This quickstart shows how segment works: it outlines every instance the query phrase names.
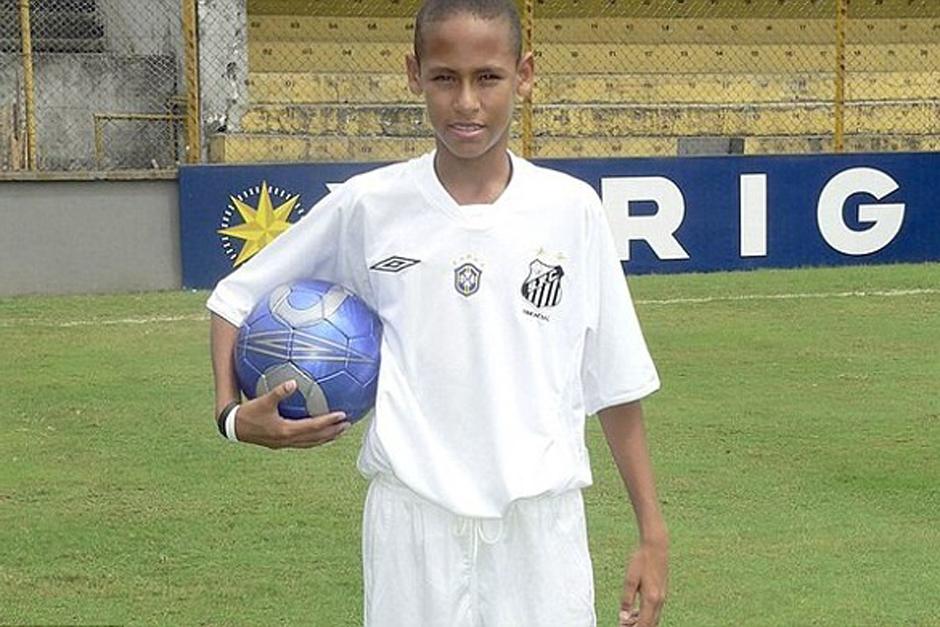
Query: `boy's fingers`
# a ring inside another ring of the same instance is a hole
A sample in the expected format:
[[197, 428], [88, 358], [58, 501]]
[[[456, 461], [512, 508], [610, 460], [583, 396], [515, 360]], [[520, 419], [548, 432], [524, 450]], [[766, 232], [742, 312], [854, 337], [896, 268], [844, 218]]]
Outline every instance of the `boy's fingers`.
[[323, 445], [331, 443], [337, 439], [351, 427], [351, 423], [347, 422], [342, 422], [332, 426], [315, 432], [299, 435], [295, 441], [294, 446], [301, 448], [308, 448], [314, 446]]
[[294, 441], [291, 446], [297, 448], [310, 448], [320, 446], [324, 446], [334, 443], [348, 428], [348, 423], [343, 423], [343, 425], [330, 429], [329, 432], [321, 432], [314, 436], [308, 436], [306, 439], [300, 438]]
[[627, 612], [636, 613], [636, 598], [639, 585], [639, 581], [629, 572], [625, 580], [621, 604], [621, 610]]
[[285, 419], [285, 426], [287, 431], [292, 435], [316, 432], [347, 420], [344, 412], [333, 412], [322, 416], [294, 419]]
[[275, 388], [265, 395], [265, 397], [269, 403], [275, 406], [282, 400], [293, 394], [297, 386], [296, 381], [292, 380], [289, 380], [275, 387]]
[[285, 421], [289, 440], [294, 446], [313, 446], [336, 438], [352, 425], [347, 420], [344, 412], [334, 412], [317, 417]]
[[619, 614], [619, 627], [632, 627], [636, 625], [638, 621], [638, 610], [635, 609], [631, 610], [621, 610]]
[[346, 413], [338, 411], [307, 419], [302, 419], [293, 421], [302, 427], [306, 430], [311, 429], [321, 429], [342, 422], [346, 420]]
[[619, 627], [632, 627], [639, 624], [640, 611], [637, 607], [637, 595], [639, 590], [640, 580], [633, 571], [632, 562], [628, 566], [624, 582], [624, 586], [621, 601], [621, 610], [619, 614]]
[[663, 604], [661, 599], [657, 598], [648, 599], [644, 598], [640, 608], [637, 624], [643, 627], [655, 627], [658, 623], [660, 610]]

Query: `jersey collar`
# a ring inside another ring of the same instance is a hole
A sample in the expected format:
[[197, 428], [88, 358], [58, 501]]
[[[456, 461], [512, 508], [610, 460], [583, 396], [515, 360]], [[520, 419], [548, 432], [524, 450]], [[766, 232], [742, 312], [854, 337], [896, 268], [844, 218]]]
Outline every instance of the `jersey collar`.
[[445, 188], [438, 177], [434, 167], [435, 150], [415, 160], [413, 172], [419, 188], [427, 200], [438, 209], [469, 228], [484, 229], [492, 227], [510, 211], [514, 205], [514, 200], [521, 185], [525, 163], [511, 151], [507, 151], [511, 162], [512, 172], [509, 182], [501, 194], [493, 203], [460, 205], [456, 201]]

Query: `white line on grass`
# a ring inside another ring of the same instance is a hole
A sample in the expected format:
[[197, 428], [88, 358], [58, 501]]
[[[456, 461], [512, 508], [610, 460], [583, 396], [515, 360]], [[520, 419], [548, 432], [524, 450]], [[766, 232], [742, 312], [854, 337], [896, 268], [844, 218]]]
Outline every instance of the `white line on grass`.
[[137, 325], [191, 321], [208, 321], [210, 317], [206, 314], [192, 314], [188, 315], [143, 317], [112, 319], [96, 319], [61, 321], [50, 321], [27, 319], [14, 319], [0, 320], [0, 328], [11, 328], [21, 326], [59, 328], [69, 328], [87, 326]]
[[696, 297], [667, 299], [639, 299], [634, 302], [639, 305], [705, 304], [716, 302], [756, 301], [773, 300], [814, 299], [860, 297], [897, 297], [940, 293], [940, 289], [923, 288], [921, 289], [892, 290], [852, 291], [839, 292], [807, 293], [758, 294], [730, 296]]
[[189, 314], [191, 315], [171, 316], [164, 316], [140, 318], [128, 318], [109, 320], [80, 320], [63, 322], [56, 325], [64, 328], [80, 326], [109, 325], [136, 325], [158, 323], [166, 323], [186, 321], [207, 321], [210, 317], [206, 314]]
[[[638, 299], [634, 301], [637, 305], [659, 305], [704, 304], [722, 302], [759, 301], [864, 297], [897, 297], [940, 294], [940, 289], [927, 288], [917, 289], [856, 291], [809, 293], [758, 294], [662, 299]], [[94, 319], [63, 321], [47, 321], [28, 319], [0, 319], [0, 328], [29, 327], [68, 328], [91, 326], [140, 325], [181, 322], [200, 322], [209, 320], [208, 313], [173, 316], [137, 317], [113, 319]]]

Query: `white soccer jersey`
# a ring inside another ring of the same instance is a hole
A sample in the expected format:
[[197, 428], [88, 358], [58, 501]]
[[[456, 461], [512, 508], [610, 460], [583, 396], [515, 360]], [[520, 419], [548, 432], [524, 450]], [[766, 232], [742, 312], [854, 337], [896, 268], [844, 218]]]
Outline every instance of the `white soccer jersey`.
[[500, 518], [512, 500], [588, 486], [592, 478], [584, 438], [584, 416], [608, 406], [640, 399], [659, 388], [658, 376], [644, 341], [599, 199], [589, 184], [512, 156], [513, 176], [499, 199], [491, 205], [458, 205], [435, 176], [432, 154], [355, 176], [323, 199], [309, 214], [216, 287], [208, 302], [209, 309], [238, 326], [259, 299], [276, 285], [302, 278], [326, 279], [347, 286], [377, 311], [384, 325], [376, 407], [360, 452], [359, 469], [367, 476], [388, 472], [419, 495], [459, 515]]

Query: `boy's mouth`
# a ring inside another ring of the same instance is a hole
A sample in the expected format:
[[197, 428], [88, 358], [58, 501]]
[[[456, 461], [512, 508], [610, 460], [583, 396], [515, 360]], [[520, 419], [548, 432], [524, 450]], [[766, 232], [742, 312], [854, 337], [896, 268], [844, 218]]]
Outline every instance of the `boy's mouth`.
[[473, 123], [453, 123], [448, 126], [454, 134], [462, 138], [472, 138], [478, 135], [484, 130], [485, 126], [481, 124]]

